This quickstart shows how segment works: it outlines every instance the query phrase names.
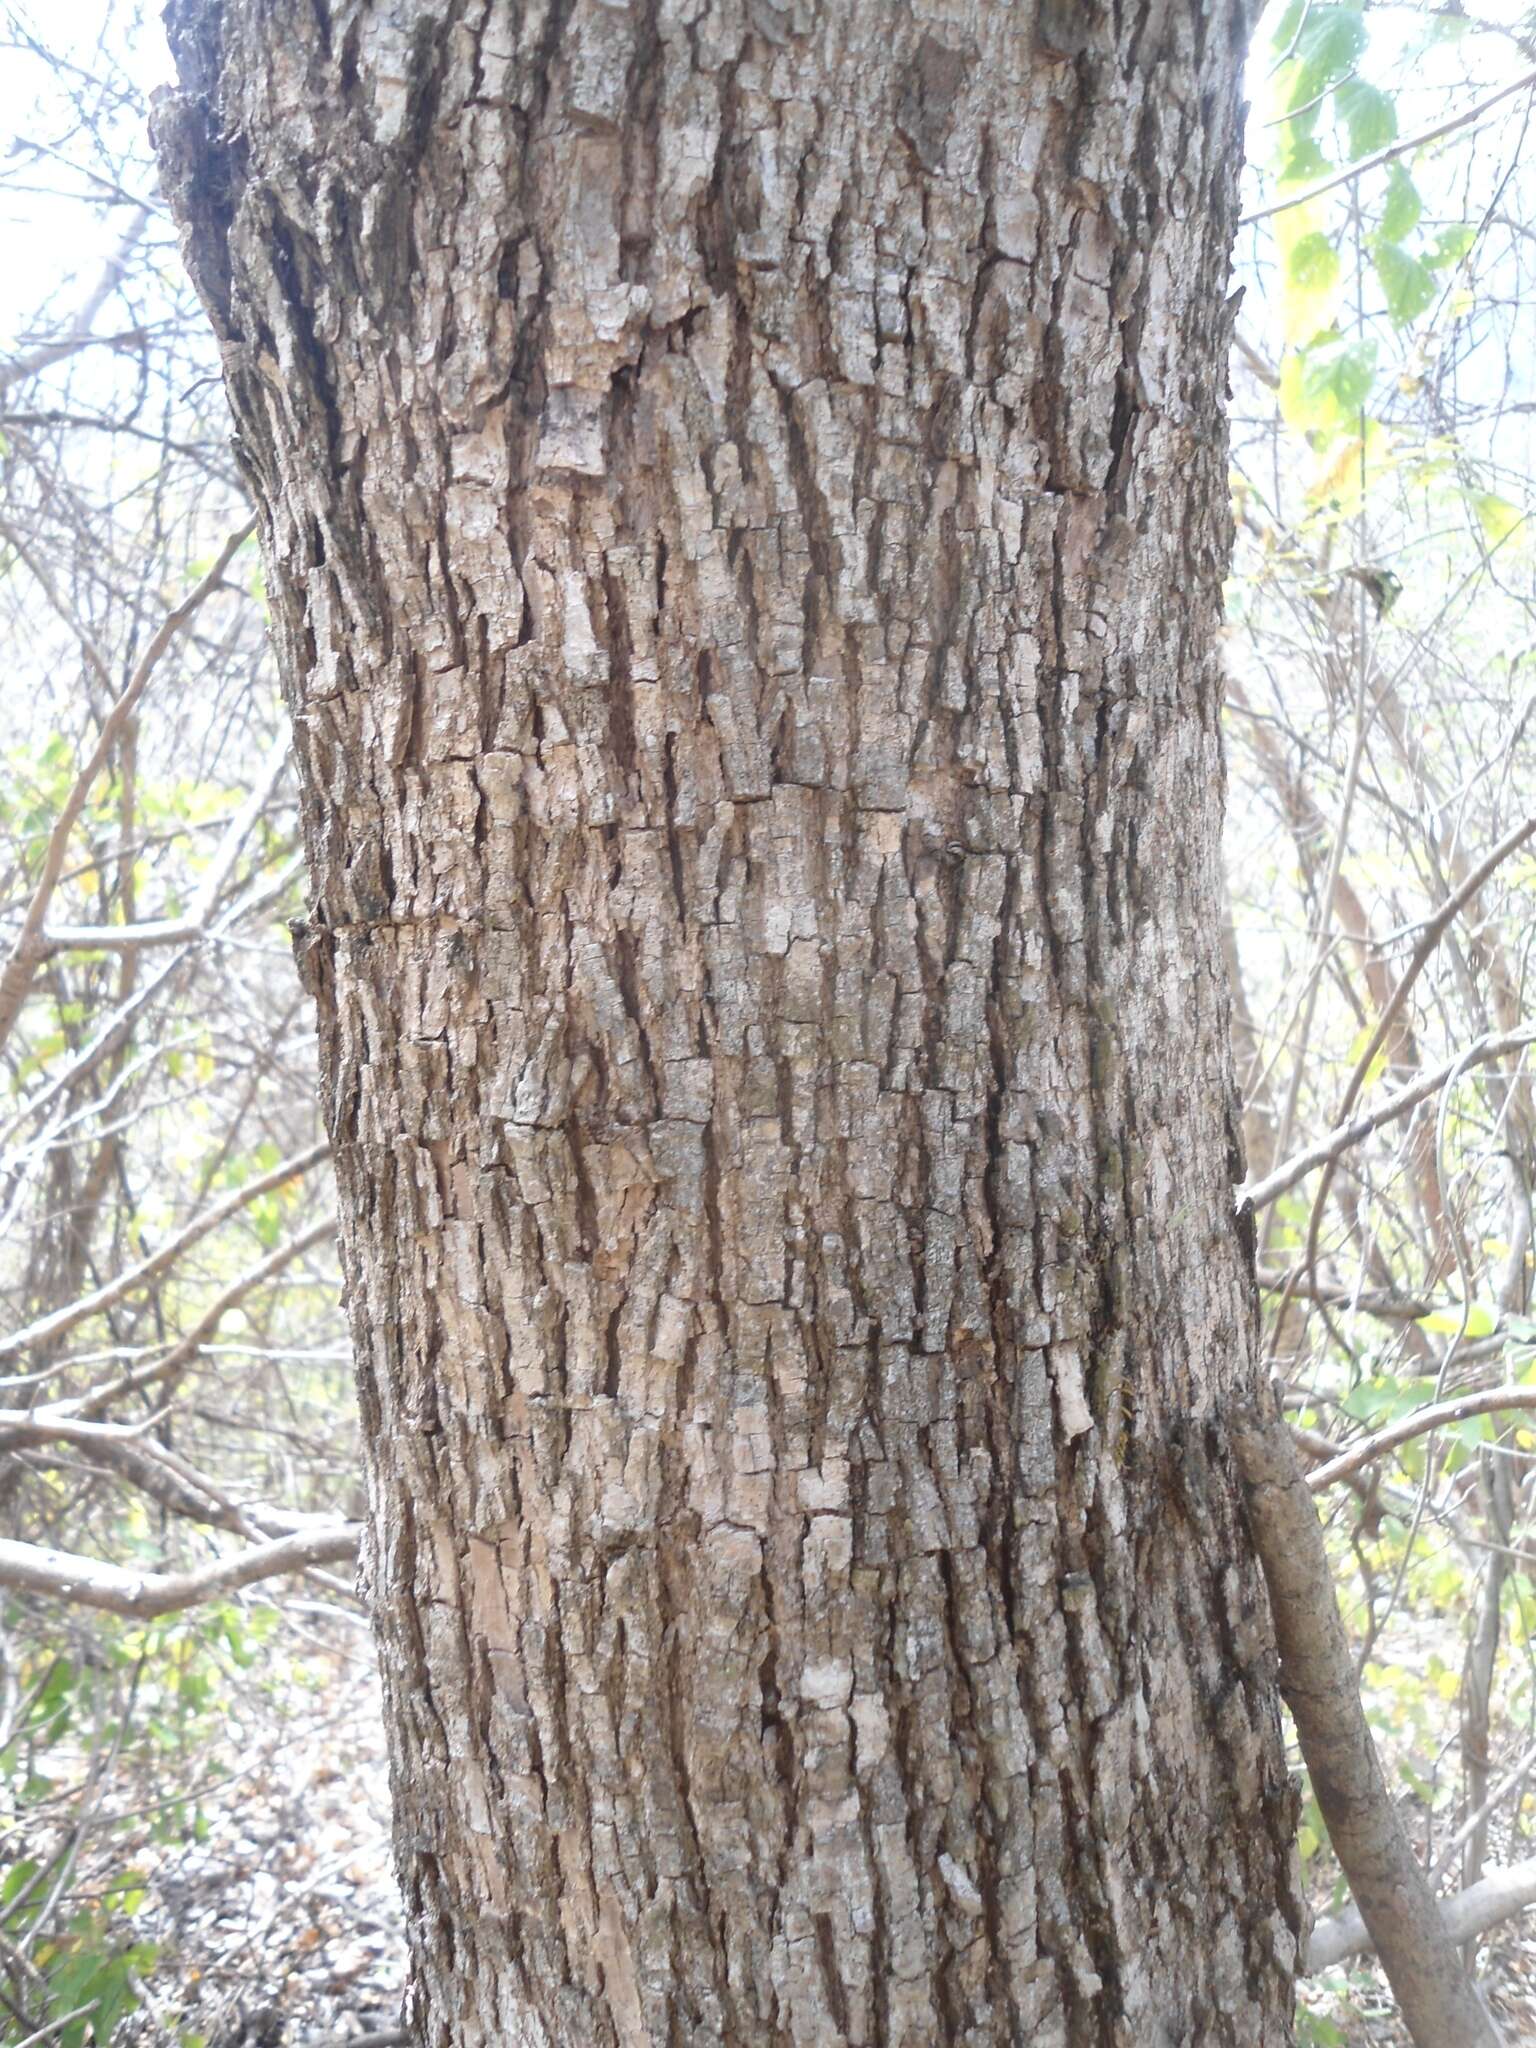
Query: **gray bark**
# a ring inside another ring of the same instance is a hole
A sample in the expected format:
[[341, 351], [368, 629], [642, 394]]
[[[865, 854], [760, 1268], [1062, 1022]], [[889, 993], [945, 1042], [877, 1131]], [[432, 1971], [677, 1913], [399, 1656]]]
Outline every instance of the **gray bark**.
[[171, 16], [182, 85], [157, 115], [165, 179], [222, 349], [241, 453], [262, 513], [275, 637], [295, 723], [314, 896], [299, 955], [316, 999], [370, 1468], [370, 1588], [383, 1654], [418, 2033], [426, 2047], [988, 2043], [1283, 2044], [1302, 1924], [1267, 1615], [1218, 1414], [1254, 1374], [1251, 1260], [1233, 1216], [1237, 1157], [1220, 944], [1218, 592], [1228, 552], [1223, 395], [1242, 19], [1236, 2], [785, 1], [179, 0]]

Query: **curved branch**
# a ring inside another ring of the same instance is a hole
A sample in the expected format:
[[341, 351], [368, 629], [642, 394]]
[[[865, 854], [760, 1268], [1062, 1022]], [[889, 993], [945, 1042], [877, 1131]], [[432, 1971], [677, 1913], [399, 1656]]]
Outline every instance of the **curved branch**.
[[178, 1573], [139, 1572], [81, 1555], [0, 1538], [0, 1585], [15, 1592], [28, 1592], [132, 1619], [150, 1620], [238, 1590], [261, 1580], [355, 1558], [361, 1531], [360, 1524], [332, 1525], [259, 1544], [196, 1569]]
[[1336, 1161], [1342, 1154], [1376, 1130], [1402, 1116], [1436, 1093], [1453, 1075], [1536, 1043], [1536, 1029], [1489, 1036], [1388, 1096], [1373, 1109], [1340, 1124], [1311, 1145], [1298, 1152], [1265, 1177], [1235, 1191], [1239, 1205], [1249, 1201], [1256, 1211], [1267, 1206], [1318, 1166]]
[[1370, 1436], [1307, 1476], [1306, 1484], [1314, 1492], [1350, 1477], [1365, 1465], [1408, 1441], [1441, 1427], [1488, 1412], [1536, 1409], [1536, 1386], [1507, 1384], [1426, 1406]]
[[1280, 1688], [1292, 1715], [1335, 1852], [1364, 1913], [1409, 2031], [1416, 2041], [1468, 2048], [1497, 2048], [1502, 2038], [1465, 1973], [1387, 1787], [1362, 1704], [1318, 1516], [1300, 1472], [1293, 1444], [1272, 1391], [1258, 1389], [1249, 1401], [1229, 1412], [1229, 1434], [1244, 1489], [1251, 1533], [1268, 1586], [1279, 1658]]
[[[273, 1278], [298, 1257], [336, 1234], [336, 1219], [328, 1215], [286, 1241], [237, 1278], [206, 1310], [192, 1329], [179, 1339], [166, 1355], [63, 1404], [67, 1412], [84, 1416], [101, 1415], [123, 1397], [164, 1381], [179, 1378], [215, 1335], [224, 1317], [250, 1293]], [[0, 1434], [0, 1448], [6, 1438]]]

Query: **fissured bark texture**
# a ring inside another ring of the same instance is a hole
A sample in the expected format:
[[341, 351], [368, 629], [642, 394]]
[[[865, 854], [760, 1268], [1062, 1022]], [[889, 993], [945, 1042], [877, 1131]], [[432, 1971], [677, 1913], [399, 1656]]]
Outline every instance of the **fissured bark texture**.
[[1300, 1917], [1266, 1613], [1217, 1416], [1253, 1371], [1250, 1282], [1237, 1228], [1219, 912], [1218, 594], [1228, 547], [1222, 410], [1242, 19], [1236, 0], [783, 0], [178, 0], [172, 22], [183, 85], [157, 116], [166, 179], [223, 351], [243, 459], [262, 511], [275, 635], [295, 722], [315, 902], [299, 948], [317, 1002], [372, 1484], [371, 1589], [383, 1655], [417, 2023], [424, 2048], [1284, 2044]]

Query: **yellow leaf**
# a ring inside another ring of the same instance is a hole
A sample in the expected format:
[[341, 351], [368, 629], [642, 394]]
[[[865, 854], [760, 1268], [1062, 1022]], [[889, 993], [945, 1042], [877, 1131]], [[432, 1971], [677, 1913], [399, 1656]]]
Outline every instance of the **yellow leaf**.
[[1499, 546], [1524, 522], [1527, 515], [1518, 507], [1495, 494], [1486, 492], [1476, 494], [1472, 500], [1473, 508], [1486, 540], [1491, 547]]
[[[1357, 1066], [1372, 1038], [1376, 1028], [1374, 1024], [1368, 1024], [1357, 1035], [1350, 1048], [1348, 1059], [1351, 1069]], [[1386, 1048], [1383, 1044], [1372, 1058], [1363, 1078], [1362, 1087], [1372, 1086], [1385, 1071], [1387, 1061]]]
[[[1437, 1310], [1416, 1319], [1419, 1326], [1428, 1332], [1456, 1337], [1463, 1327], [1463, 1316], [1459, 1307], [1445, 1310]], [[1485, 1304], [1473, 1303], [1465, 1316], [1465, 1335], [1469, 1340], [1492, 1334], [1497, 1325], [1496, 1313]]]
[[1275, 217], [1279, 274], [1282, 281], [1282, 334], [1287, 347], [1303, 346], [1332, 325], [1343, 295], [1346, 274], [1340, 262], [1307, 262], [1309, 252], [1321, 251], [1328, 209], [1324, 199], [1290, 207]]

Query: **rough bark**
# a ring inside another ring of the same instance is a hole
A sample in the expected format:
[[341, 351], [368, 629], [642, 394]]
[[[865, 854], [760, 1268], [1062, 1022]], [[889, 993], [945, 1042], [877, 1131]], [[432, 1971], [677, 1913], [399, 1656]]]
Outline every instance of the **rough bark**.
[[1228, 548], [1222, 416], [1242, 9], [1192, 0], [533, 3], [433, 0], [178, 0], [171, 17], [182, 86], [157, 115], [165, 177], [223, 352], [242, 456], [262, 511], [275, 637], [294, 719], [315, 899], [298, 950], [316, 998], [370, 1470], [370, 1581], [384, 1661], [418, 2032], [426, 2045], [1275, 2044], [1286, 2042], [1301, 1909], [1266, 1614], [1219, 1412], [1253, 1375], [1251, 1267], [1231, 1200], [1238, 1173], [1220, 944], [1217, 599]]

